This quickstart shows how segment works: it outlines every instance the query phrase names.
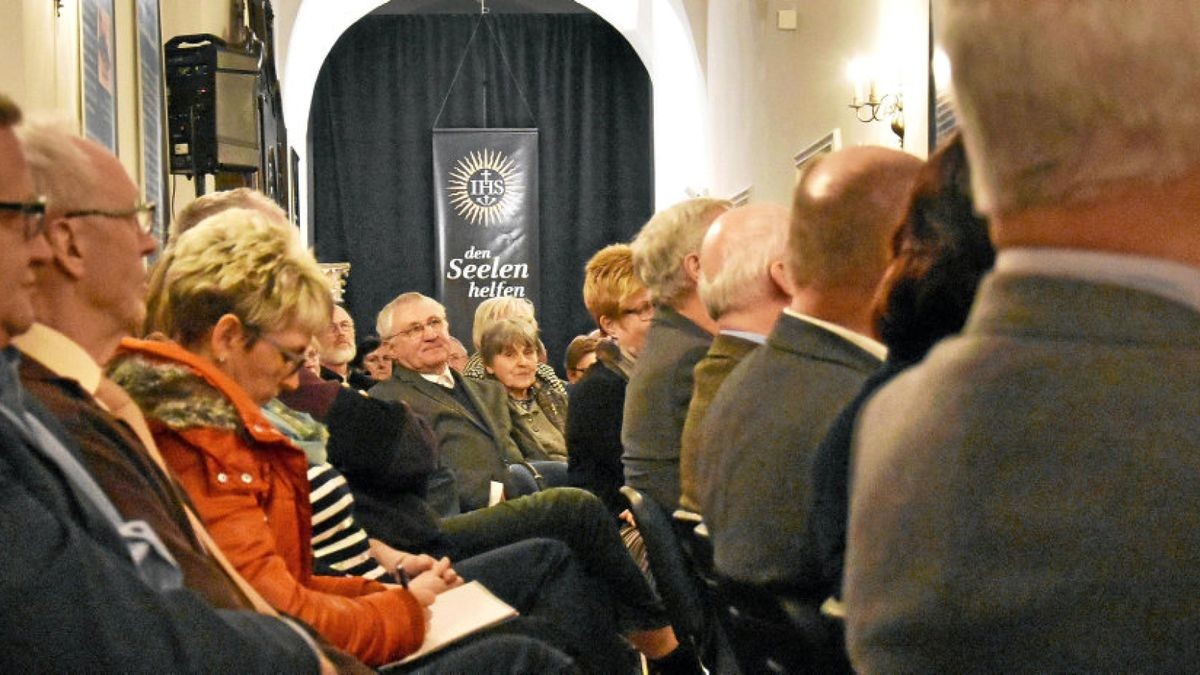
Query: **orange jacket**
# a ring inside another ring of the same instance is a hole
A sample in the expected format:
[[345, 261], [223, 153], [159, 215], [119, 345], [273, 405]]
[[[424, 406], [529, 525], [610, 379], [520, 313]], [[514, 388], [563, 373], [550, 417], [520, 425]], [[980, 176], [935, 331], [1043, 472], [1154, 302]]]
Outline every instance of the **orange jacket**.
[[362, 578], [313, 576], [312, 572], [311, 515], [306, 455], [274, 428], [239, 386], [209, 362], [172, 343], [124, 339], [112, 369], [114, 378], [125, 387], [143, 410], [163, 457], [176, 473], [212, 536], [238, 571], [273, 606], [308, 623], [334, 644], [373, 666], [394, 661], [417, 649], [425, 638], [424, 610], [409, 592]]

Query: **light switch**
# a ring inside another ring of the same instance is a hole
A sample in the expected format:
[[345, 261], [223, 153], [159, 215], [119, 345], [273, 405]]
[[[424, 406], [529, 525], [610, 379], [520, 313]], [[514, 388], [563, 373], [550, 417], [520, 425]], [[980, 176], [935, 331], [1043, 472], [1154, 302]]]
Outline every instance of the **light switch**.
[[777, 23], [780, 30], [797, 30], [797, 11], [793, 9], [787, 10], [779, 10], [777, 15], [778, 21]]

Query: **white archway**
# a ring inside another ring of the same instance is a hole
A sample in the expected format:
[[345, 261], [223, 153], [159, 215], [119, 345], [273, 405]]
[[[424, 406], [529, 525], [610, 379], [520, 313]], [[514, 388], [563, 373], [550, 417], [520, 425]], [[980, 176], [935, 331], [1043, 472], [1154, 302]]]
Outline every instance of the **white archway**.
[[[691, 29], [681, 0], [575, 0], [611, 24], [628, 40], [645, 65], [653, 85], [656, 205], [662, 207], [709, 188], [712, 178], [706, 86]], [[307, 204], [307, 148], [308, 120], [315, 83], [324, 60], [340, 36], [357, 21], [388, 0], [301, 0], [288, 36], [281, 85], [284, 117], [291, 145], [300, 157], [300, 204]], [[306, 241], [311, 241], [308, 208], [303, 208], [301, 230]]]

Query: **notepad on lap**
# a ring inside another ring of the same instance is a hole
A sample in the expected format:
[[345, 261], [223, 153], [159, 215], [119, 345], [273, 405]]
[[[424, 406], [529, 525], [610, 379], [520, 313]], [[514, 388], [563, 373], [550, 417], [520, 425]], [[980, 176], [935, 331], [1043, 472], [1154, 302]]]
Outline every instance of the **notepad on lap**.
[[519, 615], [517, 610], [498, 598], [479, 581], [472, 581], [439, 594], [431, 608], [432, 618], [421, 648], [400, 662], [405, 663], [441, 649], [465, 637]]

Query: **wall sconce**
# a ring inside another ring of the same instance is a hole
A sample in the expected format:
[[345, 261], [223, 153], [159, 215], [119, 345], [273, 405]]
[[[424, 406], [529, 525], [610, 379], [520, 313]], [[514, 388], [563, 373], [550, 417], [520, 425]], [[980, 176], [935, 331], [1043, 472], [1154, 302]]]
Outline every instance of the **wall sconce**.
[[881, 87], [877, 69], [865, 59], [859, 57], [850, 63], [849, 74], [853, 84], [853, 94], [849, 107], [855, 110], [856, 117], [860, 122], [869, 123], [880, 121], [890, 121], [891, 130], [896, 134], [903, 148], [904, 133], [903, 98], [898, 86], [894, 92], [888, 91], [880, 95]]

